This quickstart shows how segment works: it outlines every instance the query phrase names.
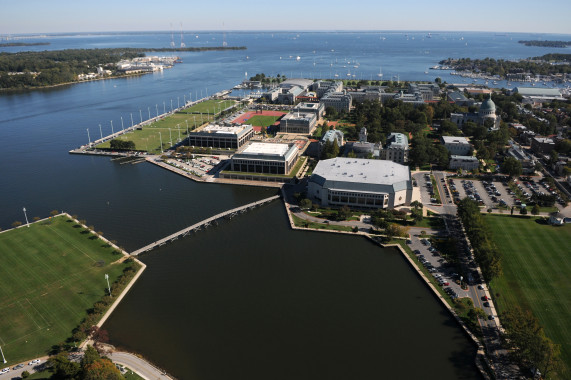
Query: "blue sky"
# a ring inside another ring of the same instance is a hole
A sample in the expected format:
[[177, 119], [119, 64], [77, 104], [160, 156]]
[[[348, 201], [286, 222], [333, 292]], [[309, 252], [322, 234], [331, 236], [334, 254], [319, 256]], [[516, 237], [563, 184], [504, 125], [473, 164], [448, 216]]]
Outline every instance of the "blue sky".
[[413, 0], [358, 0], [354, 1], [296, 0], [281, 1], [225, 0], [206, 1], [186, 0], [154, 1], [146, 0], [97, 0], [88, 2], [83, 0], [0, 0], [0, 34], [74, 32], [170, 30], [171, 23], [174, 29], [180, 29], [181, 21], [185, 30], [405, 30], [480, 31], [554, 33], [571, 34], [571, 0], [479, 0], [475, 1]]

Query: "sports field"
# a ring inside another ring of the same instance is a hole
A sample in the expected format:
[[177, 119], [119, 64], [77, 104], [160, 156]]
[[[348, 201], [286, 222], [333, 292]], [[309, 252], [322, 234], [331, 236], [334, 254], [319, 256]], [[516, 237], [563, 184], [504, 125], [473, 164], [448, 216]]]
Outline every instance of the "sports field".
[[237, 102], [233, 100], [224, 100], [212, 99], [197, 104], [182, 111], [182, 113], [208, 113], [213, 114], [213, 113], [217, 114], [227, 108], [237, 104]]
[[562, 362], [567, 363], [566, 373], [570, 374], [571, 351], [571, 225], [557, 227], [537, 223], [534, 218], [520, 218], [498, 215], [485, 215], [484, 219], [493, 232], [494, 240], [502, 255], [503, 276], [492, 281], [491, 286], [494, 294], [499, 293], [499, 297], [494, 298], [500, 313], [513, 305], [519, 305], [523, 308], [531, 309], [544, 328], [547, 336], [557, 343], [561, 345]]
[[[115, 139], [127, 141], [133, 141], [137, 150], [144, 150], [155, 155], [161, 153], [161, 139], [163, 144], [163, 150], [167, 149], [181, 140], [186, 139], [187, 127], [188, 123], [188, 131], [191, 131], [197, 127], [214, 119], [212, 115], [201, 114], [189, 114], [177, 112], [177, 113], [149, 125], [143, 126], [141, 130], [134, 130], [118, 137]], [[110, 142], [108, 141], [96, 146], [100, 148], [106, 149], [110, 148]]]
[[86, 311], [105, 295], [107, 285], [104, 275], [108, 273], [111, 284], [119, 277], [126, 266], [115, 262], [124, 256], [114, 254], [111, 247], [69, 219], [63, 216], [32, 224], [30, 228], [24, 227], [0, 233], [0, 345], [9, 364], [15, 363], [44, 355], [55, 345], [65, 341], [86, 315]]
[[254, 126], [267, 127], [274, 124], [280, 117], [281, 116], [270, 116], [258, 115], [254, 115], [249, 119], [245, 122]]

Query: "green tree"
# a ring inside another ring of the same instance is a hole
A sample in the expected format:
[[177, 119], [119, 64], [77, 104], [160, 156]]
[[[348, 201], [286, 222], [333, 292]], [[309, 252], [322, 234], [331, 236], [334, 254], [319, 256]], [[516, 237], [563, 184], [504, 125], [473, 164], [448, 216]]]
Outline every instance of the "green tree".
[[338, 212], [338, 216], [339, 220], [346, 220], [350, 218], [352, 214], [350, 208], [346, 205], [345, 205], [341, 207]]
[[22, 225], [22, 222], [20, 221], [15, 221], [12, 223], [12, 227], [15, 228], [16, 228]]
[[305, 198], [300, 201], [300, 208], [304, 210], [310, 209], [312, 207], [312, 203], [310, 199]]
[[516, 159], [512, 157], [506, 157], [501, 167], [501, 169], [502, 173], [506, 174], [511, 177], [516, 177], [522, 174], [522, 166], [521, 162]]
[[51, 358], [50, 357], [49, 362], [53, 369], [54, 374], [53, 377], [57, 379], [76, 379], [81, 371], [81, 367], [78, 363], [72, 362], [68, 359], [69, 353], [64, 351]]
[[538, 204], [534, 204], [536, 205], [533, 205], [531, 212], [532, 215], [538, 215], [540, 212], [540, 208]]

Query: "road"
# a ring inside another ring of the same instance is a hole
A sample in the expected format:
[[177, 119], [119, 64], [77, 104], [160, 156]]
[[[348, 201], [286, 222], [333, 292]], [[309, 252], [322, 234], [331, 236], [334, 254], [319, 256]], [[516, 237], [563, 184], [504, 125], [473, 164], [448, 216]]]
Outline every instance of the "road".
[[111, 360], [115, 363], [123, 365], [127, 367], [135, 372], [140, 376], [146, 379], [151, 380], [159, 379], [164, 380], [171, 380], [173, 379], [163, 371], [155, 367], [148, 362], [138, 357], [133, 354], [125, 352], [113, 352], [108, 355]]

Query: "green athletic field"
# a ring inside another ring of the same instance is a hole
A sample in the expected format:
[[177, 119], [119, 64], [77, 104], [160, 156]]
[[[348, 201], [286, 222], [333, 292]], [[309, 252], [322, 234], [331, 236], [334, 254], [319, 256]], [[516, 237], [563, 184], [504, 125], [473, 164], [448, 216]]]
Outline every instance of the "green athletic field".
[[571, 357], [571, 225], [557, 227], [537, 223], [534, 218], [520, 218], [497, 215], [485, 215], [484, 219], [493, 232], [494, 240], [502, 255], [503, 275], [491, 283], [493, 294], [500, 293], [494, 299], [500, 313], [513, 305], [519, 305], [523, 308], [531, 309], [544, 328], [547, 336], [560, 345], [563, 363], [567, 363], [566, 373], [569, 374]]
[[218, 114], [221, 111], [227, 108], [236, 104], [237, 102], [233, 100], [224, 100], [212, 99], [197, 104], [182, 111], [184, 113], [210, 113], [210, 114], [214, 113]]
[[9, 365], [28, 359], [46, 355], [52, 346], [65, 341], [86, 315], [86, 311], [105, 295], [107, 285], [104, 275], [109, 273], [109, 280], [111, 284], [119, 277], [126, 266], [115, 262], [124, 256], [113, 254], [113, 249], [104, 242], [77, 225], [66, 217], [62, 216], [15, 229], [0, 233], [0, 344]]
[[269, 116], [259, 115], [255, 115], [246, 121], [246, 123], [255, 126], [267, 127], [274, 124], [280, 117], [281, 116]]

